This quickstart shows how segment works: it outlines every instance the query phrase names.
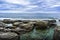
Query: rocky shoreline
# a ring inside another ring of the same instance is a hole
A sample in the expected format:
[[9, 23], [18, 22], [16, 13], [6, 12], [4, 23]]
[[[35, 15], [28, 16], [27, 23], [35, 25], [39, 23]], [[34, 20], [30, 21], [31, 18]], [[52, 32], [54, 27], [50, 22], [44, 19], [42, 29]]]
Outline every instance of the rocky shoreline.
[[[56, 24], [56, 20], [11, 20], [11, 19], [3, 19], [3, 20], [0, 20], [0, 32], [2, 32], [2, 34], [0, 33], [0, 38], [1, 40], [13, 40], [14, 39], [14, 40], [17, 40], [18, 39], [18, 40], [24, 40], [22, 39], [22, 35], [24, 37], [23, 35], [25, 35], [26, 38], [26, 40], [28, 40], [30, 38], [30, 40], [33, 40], [34, 39], [34, 40], [43, 40], [43, 39], [46, 40], [46, 38], [43, 37], [41, 38], [41, 37], [37, 39], [37, 38], [33, 38], [33, 39], [29, 37], [29, 34], [26, 34], [26, 33], [30, 33], [30, 32], [33, 33], [32, 31], [35, 29], [37, 30], [41, 30], [41, 32], [37, 33], [40, 34], [42, 31], [47, 29], [47, 30], [52, 27], [52, 28], [55, 28], [58, 25]], [[12, 38], [9, 39], [8, 37], [11, 37], [11, 36], [8, 36], [8, 35], [12, 35]], [[13, 35], [15, 33], [16, 36]], [[20, 37], [19, 35], [21, 35]], [[2, 36], [5, 36], [5, 37]], [[28, 39], [27, 36], [28, 36]], [[12, 34], [11, 34], [12, 33]], [[26, 34], [26, 35], [25, 34]], [[32, 35], [32, 34], [31, 34]], [[43, 36], [43, 35], [42, 35]], [[7, 37], [8, 36], [8, 37]], [[6, 38], [5, 38], [6, 37]], [[16, 38], [17, 37], [17, 38]]]

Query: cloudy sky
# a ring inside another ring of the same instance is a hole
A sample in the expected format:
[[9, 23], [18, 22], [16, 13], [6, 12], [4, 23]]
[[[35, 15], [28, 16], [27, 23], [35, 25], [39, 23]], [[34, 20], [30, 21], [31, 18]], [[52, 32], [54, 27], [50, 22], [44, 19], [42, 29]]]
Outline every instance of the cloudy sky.
[[60, 0], [0, 0], [0, 13], [60, 13]]

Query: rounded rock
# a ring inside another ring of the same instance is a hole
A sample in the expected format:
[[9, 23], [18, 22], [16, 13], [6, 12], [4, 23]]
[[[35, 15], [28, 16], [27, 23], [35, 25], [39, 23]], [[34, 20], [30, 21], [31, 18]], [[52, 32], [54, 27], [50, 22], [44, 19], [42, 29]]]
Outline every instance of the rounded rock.
[[16, 22], [12, 24], [15, 26], [18, 26], [24, 22]]
[[37, 21], [35, 25], [36, 27], [36, 29], [46, 29], [48, 25], [48, 23], [44, 21]]
[[21, 23], [20, 28], [25, 29], [27, 30], [25, 31], [29, 31], [33, 29], [33, 25], [28, 23], [29, 24], [22, 24]]
[[9, 19], [4, 19], [3, 22], [9, 24], [9, 23], [13, 23], [13, 21]]
[[8, 32], [0, 32], [0, 40], [18, 40], [18, 35], [16, 33]]

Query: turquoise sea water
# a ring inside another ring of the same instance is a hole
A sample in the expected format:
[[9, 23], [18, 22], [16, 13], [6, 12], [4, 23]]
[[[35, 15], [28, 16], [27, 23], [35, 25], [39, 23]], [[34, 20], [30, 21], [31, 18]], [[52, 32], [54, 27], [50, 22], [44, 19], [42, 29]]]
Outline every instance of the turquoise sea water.
[[34, 29], [34, 30], [28, 33], [20, 35], [21, 36], [20, 40], [41, 40], [39, 39], [44, 40], [53, 40], [54, 28], [51, 27], [51, 28], [44, 30], [38, 30]]

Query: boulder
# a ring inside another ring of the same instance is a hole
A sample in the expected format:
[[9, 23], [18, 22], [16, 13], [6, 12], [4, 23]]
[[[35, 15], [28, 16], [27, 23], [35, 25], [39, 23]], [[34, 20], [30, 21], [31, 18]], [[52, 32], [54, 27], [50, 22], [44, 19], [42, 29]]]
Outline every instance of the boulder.
[[56, 20], [48, 20], [48, 22], [56, 23]]
[[5, 27], [6, 26], [5, 23], [1, 22], [0, 23], [0, 27]]
[[0, 40], [18, 40], [18, 35], [16, 33], [10, 32], [0, 32]]
[[14, 22], [22, 22], [22, 20], [14, 20]]
[[29, 23], [31, 21], [29, 20], [22, 20], [23, 23]]
[[53, 39], [56, 40], [60, 40], [60, 27], [56, 27], [54, 31], [54, 35]]
[[4, 19], [3, 22], [9, 24], [9, 23], [13, 23], [13, 21], [9, 19]]
[[2, 22], [0, 22], [0, 31], [4, 31], [4, 27], [7, 26]]
[[58, 24], [56, 24], [56, 20], [48, 20], [48, 26], [52, 27], [53, 25], [54, 27]]
[[0, 27], [0, 31], [4, 31], [4, 28], [2, 27]]
[[21, 23], [20, 28], [27, 30], [25, 31], [31, 31], [33, 28], [33, 24], [28, 23], [26, 24], [22, 24]]
[[22, 29], [18, 27], [17, 28], [10, 30], [13, 32], [17, 33], [19, 35], [25, 33], [27, 31], [24, 29]]
[[35, 25], [36, 27], [36, 29], [47, 29], [48, 25], [48, 23], [44, 21], [37, 21]]
[[20, 26], [18, 25], [23, 24], [23, 22], [14, 22], [13, 25], [16, 26]]

